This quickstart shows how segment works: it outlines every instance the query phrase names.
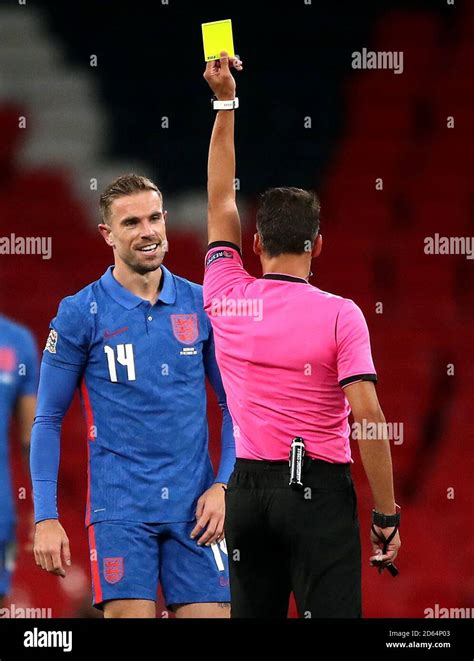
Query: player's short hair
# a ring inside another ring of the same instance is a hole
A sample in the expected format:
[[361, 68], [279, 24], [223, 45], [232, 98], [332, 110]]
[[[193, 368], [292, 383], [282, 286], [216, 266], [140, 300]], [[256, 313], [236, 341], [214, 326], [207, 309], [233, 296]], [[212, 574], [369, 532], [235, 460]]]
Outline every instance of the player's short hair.
[[311, 250], [318, 235], [320, 224], [320, 201], [314, 192], [292, 187], [284, 188], [273, 188], [266, 191], [261, 195], [256, 218], [257, 230], [260, 236], [264, 252], [270, 257], [276, 257], [284, 253], [302, 254]]
[[163, 201], [163, 197], [161, 192], [158, 188], [149, 178], [132, 173], [117, 177], [104, 191], [100, 197], [100, 209], [102, 218], [104, 222], [108, 222], [110, 215], [110, 207], [115, 200], [121, 197], [135, 194], [144, 191], [153, 191], [157, 192]]

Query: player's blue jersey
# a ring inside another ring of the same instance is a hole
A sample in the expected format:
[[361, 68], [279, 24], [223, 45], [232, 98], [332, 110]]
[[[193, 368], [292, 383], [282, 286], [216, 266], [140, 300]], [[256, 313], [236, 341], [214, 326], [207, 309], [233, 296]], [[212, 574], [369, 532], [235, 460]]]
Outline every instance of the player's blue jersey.
[[14, 503], [12, 498], [8, 435], [10, 421], [18, 400], [23, 396], [36, 394], [38, 371], [36, 345], [31, 333], [24, 327], [0, 315], [0, 539], [2, 535], [2, 531], [13, 524], [15, 517]]
[[[162, 523], [194, 520], [196, 500], [215, 481], [208, 450], [207, 403], [205, 381], [208, 360], [215, 363], [211, 325], [203, 309], [202, 287], [175, 275], [162, 266], [163, 284], [158, 301], [154, 305], [134, 295], [115, 280], [112, 267], [98, 280], [74, 295], [63, 300], [53, 321], [43, 356], [43, 363], [77, 373], [87, 425], [87, 442], [89, 461], [86, 524], [114, 520]], [[35, 462], [41, 450], [35, 440]], [[39, 403], [41, 408], [41, 385]]]

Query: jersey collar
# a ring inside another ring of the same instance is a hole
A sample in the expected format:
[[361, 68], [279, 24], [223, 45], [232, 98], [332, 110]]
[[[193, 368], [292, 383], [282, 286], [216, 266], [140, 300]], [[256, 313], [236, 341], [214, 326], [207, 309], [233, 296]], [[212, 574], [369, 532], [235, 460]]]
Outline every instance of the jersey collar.
[[262, 276], [262, 279], [283, 280], [281, 281], [295, 282], [300, 283], [309, 284], [307, 280], [294, 276], [288, 274], [278, 273], [267, 273]]
[[176, 286], [173, 274], [165, 267], [163, 265], [161, 266], [162, 272], [163, 283], [158, 301], [167, 304], [174, 304], [176, 300]]
[[[127, 309], [133, 309], [143, 303], [148, 303], [143, 299], [138, 297], [124, 287], [114, 278], [113, 273], [114, 266], [110, 266], [101, 278], [101, 283], [108, 294], [118, 303]], [[163, 283], [158, 301], [165, 304], [173, 304], [176, 299], [176, 287], [172, 273], [162, 265], [161, 267], [162, 273]]]

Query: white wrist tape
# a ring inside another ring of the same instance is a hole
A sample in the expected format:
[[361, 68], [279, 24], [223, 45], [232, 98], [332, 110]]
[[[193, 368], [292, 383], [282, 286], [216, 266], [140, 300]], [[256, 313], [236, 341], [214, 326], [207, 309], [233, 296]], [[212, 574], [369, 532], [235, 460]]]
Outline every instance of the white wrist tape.
[[239, 108], [239, 100], [237, 96], [232, 100], [224, 100], [212, 99], [212, 106], [214, 110], [234, 110]]

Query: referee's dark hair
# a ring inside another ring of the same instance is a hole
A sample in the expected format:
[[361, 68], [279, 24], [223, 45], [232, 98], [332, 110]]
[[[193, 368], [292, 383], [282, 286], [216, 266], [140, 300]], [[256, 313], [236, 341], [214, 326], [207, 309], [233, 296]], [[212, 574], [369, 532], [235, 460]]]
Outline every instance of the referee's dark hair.
[[267, 189], [261, 196], [256, 218], [257, 231], [260, 236], [263, 250], [270, 257], [276, 257], [284, 253], [302, 254], [311, 250], [318, 234], [320, 223], [320, 203], [317, 195], [313, 192], [291, 187]]

